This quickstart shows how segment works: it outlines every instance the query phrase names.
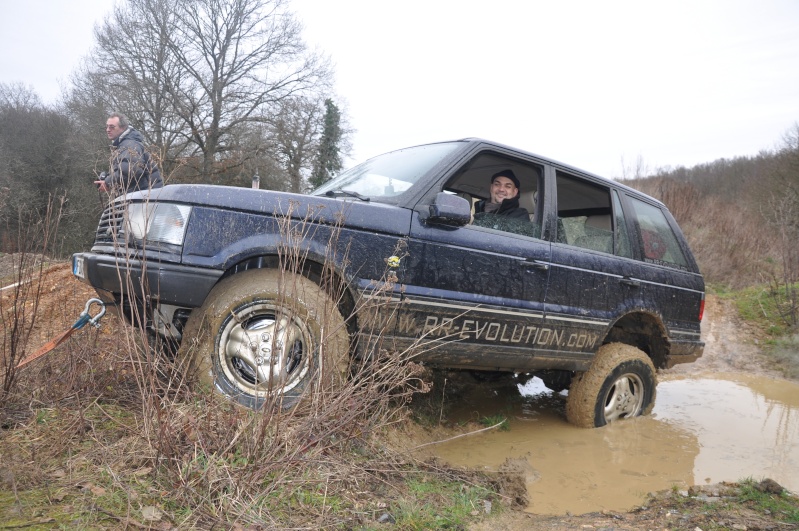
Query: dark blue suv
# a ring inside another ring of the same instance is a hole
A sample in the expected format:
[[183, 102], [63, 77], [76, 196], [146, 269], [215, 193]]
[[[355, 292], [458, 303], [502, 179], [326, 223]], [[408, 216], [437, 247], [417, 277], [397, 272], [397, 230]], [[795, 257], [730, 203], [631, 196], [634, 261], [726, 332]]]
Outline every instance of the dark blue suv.
[[[366, 161], [306, 195], [220, 186], [174, 185], [117, 199], [103, 214], [91, 252], [73, 255], [74, 274], [94, 287], [105, 302], [116, 305], [133, 325], [149, 331], [152, 339], [164, 341], [180, 359], [189, 361], [201, 381], [246, 407], [258, 408], [267, 400], [279, 399], [288, 407], [309, 394], [336, 385], [353, 361], [366, 358], [376, 349], [407, 354], [433, 367], [513, 373], [521, 377], [538, 376], [553, 390], [568, 389], [567, 418], [577, 426], [601, 426], [613, 420], [648, 413], [654, 405], [657, 369], [696, 360], [702, 353], [700, 326], [704, 302], [704, 282], [684, 237], [667, 208], [657, 200], [625, 186], [533, 154], [478, 138], [404, 148]], [[493, 175], [511, 175], [515, 216], [508, 216], [492, 202]]]

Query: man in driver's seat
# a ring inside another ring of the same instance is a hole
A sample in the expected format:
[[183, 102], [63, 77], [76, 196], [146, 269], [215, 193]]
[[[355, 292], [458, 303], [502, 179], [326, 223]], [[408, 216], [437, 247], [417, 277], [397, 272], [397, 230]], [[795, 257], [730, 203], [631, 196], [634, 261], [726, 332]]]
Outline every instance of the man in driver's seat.
[[475, 205], [475, 215], [481, 213], [492, 214], [529, 221], [530, 217], [528, 212], [525, 208], [521, 207], [519, 202], [520, 190], [520, 182], [511, 169], [506, 169], [496, 173], [491, 177], [490, 200], [484, 200], [478, 201]]

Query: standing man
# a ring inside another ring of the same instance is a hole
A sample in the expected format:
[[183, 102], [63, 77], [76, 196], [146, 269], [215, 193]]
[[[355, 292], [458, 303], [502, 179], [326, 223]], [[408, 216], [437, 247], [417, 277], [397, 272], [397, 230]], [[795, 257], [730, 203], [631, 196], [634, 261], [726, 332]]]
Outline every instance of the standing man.
[[496, 173], [491, 177], [490, 200], [486, 200], [478, 201], [475, 205], [475, 214], [482, 213], [489, 213], [501, 216], [505, 216], [529, 221], [529, 213], [525, 208], [521, 207], [519, 202], [520, 188], [520, 182], [511, 169], [507, 169]]
[[130, 192], [163, 187], [163, 181], [157, 165], [144, 148], [143, 138], [140, 132], [131, 127], [126, 116], [120, 113], [112, 113], [106, 121], [106, 133], [111, 144], [110, 174], [101, 175], [101, 180], [95, 181], [101, 191], [111, 192], [120, 195]]

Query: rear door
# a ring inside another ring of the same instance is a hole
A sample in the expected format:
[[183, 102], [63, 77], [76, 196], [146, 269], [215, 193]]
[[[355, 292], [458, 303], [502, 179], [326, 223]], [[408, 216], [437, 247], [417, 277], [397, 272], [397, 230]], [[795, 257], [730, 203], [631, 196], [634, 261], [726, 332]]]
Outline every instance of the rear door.
[[546, 300], [545, 318], [542, 329], [551, 339], [538, 345], [552, 360], [551, 366], [572, 370], [583, 370], [598, 348], [617, 310], [617, 300], [624, 297], [623, 277], [626, 270], [629, 274], [635, 271], [633, 262], [624, 256], [618, 256], [624, 232], [620, 233], [611, 189], [607, 184], [589, 179], [567, 170], [552, 169], [552, 177], [555, 181], [556, 195], [553, 214], [556, 218], [556, 232], [552, 246], [551, 269]]
[[685, 246], [685, 240], [671, 214], [660, 205], [629, 194], [624, 195], [633, 219], [635, 250], [639, 256], [638, 269], [634, 277], [642, 306], [660, 315], [662, 321], [666, 326], [671, 345], [670, 354], [676, 358], [691, 353], [700, 339], [699, 313], [704, 296], [704, 282], [690, 252]]

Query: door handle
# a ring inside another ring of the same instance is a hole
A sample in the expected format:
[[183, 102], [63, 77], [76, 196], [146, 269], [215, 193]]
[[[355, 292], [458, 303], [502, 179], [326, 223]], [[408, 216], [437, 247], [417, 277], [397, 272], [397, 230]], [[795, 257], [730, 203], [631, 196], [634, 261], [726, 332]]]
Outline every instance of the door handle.
[[523, 267], [536, 269], [540, 271], [548, 271], [550, 267], [550, 264], [546, 262], [542, 262], [535, 260], [521, 260], [520, 263]]
[[628, 278], [622, 278], [619, 282], [622, 284], [632, 287], [638, 288], [641, 284], [640, 281]]

